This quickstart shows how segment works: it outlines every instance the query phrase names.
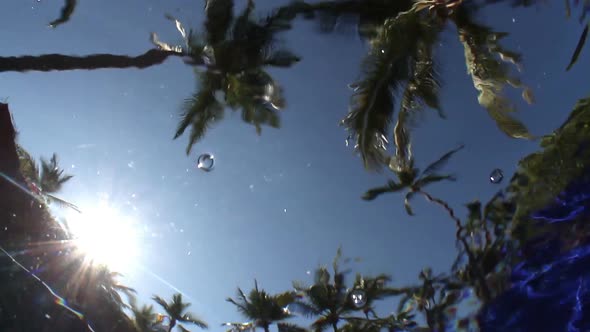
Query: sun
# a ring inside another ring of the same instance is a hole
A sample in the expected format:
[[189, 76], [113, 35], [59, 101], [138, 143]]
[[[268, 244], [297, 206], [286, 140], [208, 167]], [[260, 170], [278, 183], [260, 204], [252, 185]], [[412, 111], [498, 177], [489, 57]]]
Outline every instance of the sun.
[[94, 264], [102, 264], [107, 266], [110, 270], [123, 273], [128, 272], [135, 265], [139, 257], [139, 228], [137, 222], [133, 218], [121, 214], [114, 208], [105, 203], [93, 208], [84, 208], [81, 213], [71, 213], [66, 220], [73, 237], [73, 241], [77, 248]]

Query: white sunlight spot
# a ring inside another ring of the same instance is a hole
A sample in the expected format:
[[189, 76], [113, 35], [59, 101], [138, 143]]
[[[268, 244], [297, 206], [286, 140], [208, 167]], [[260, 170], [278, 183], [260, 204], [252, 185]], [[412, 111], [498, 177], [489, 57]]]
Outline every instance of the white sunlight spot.
[[123, 273], [130, 272], [139, 256], [139, 233], [140, 228], [137, 222], [131, 217], [123, 215], [114, 208], [104, 202], [93, 208], [85, 207], [82, 213], [72, 213], [67, 216], [67, 223], [74, 239], [74, 244], [95, 264], [101, 264], [105, 265], [112, 271]]

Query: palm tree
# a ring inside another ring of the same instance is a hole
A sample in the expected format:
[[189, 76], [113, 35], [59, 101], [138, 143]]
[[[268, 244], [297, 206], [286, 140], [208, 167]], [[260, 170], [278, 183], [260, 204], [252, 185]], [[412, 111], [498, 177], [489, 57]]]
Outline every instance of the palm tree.
[[363, 63], [363, 74], [361, 79], [353, 85], [354, 90], [348, 115], [342, 120], [342, 124], [356, 140], [356, 147], [360, 152], [366, 167], [370, 169], [379, 169], [386, 161], [385, 150], [389, 142], [387, 138], [394, 112], [394, 94], [401, 92], [402, 98], [399, 116], [409, 120], [409, 116], [415, 114], [426, 106], [438, 110], [440, 116], [444, 118], [438, 99], [438, 91], [440, 83], [436, 70], [435, 60], [432, 55], [432, 49], [443, 27], [436, 18], [414, 11], [407, 11], [385, 20], [376, 36], [370, 40], [370, 51]]
[[[378, 168], [385, 163], [384, 150], [388, 143], [385, 137], [390, 130], [389, 122], [393, 114], [393, 96], [406, 81], [394, 134], [396, 145], [402, 137], [408, 137], [409, 126], [415, 125], [414, 117], [425, 107], [437, 110], [440, 117], [444, 118], [438, 98], [441, 81], [437, 74], [433, 50], [438, 36], [450, 18], [459, 28], [459, 36], [465, 47], [466, 61], [475, 86], [480, 92], [478, 102], [485, 107], [500, 129], [509, 136], [516, 138], [532, 138], [525, 126], [509, 114], [514, 109], [508, 100], [500, 95], [502, 90], [506, 84], [523, 89], [523, 98], [531, 104], [533, 99], [531, 90], [510, 74], [508, 63], [518, 64], [520, 57], [517, 53], [506, 50], [499, 45], [499, 39], [506, 34], [497, 33], [486, 27], [474, 23], [471, 19], [471, 12], [463, 6], [459, 5], [460, 1], [450, 3], [441, 8], [432, 1], [418, 1], [411, 9], [385, 21], [380, 31], [371, 41], [371, 52], [365, 61], [364, 79], [355, 84], [356, 90], [352, 100], [352, 109], [342, 123], [356, 136], [358, 146], [366, 166], [371, 169]], [[399, 157], [405, 157], [412, 153], [397, 146]]]
[[128, 308], [131, 307], [122, 300], [120, 293], [125, 294], [130, 302], [137, 290], [119, 283], [116, 279], [122, 276], [122, 274], [118, 272], [110, 271], [105, 265], [101, 265], [96, 267], [92, 273], [93, 282], [99, 289], [102, 294], [107, 301], [117, 307], [124, 308]]
[[[276, 295], [271, 295], [259, 288], [255, 279], [255, 286], [247, 296], [239, 287], [236, 300], [227, 297], [227, 301], [235, 305], [243, 316], [252, 321], [252, 328], [258, 327], [263, 329], [265, 332], [269, 332], [269, 326], [276, 323], [291, 317], [291, 315], [286, 307], [295, 301], [298, 296], [293, 292], [287, 292]], [[287, 327], [294, 328], [293, 326], [282, 324], [283, 328]]]
[[506, 62], [517, 64], [520, 57], [517, 53], [506, 50], [499, 45], [499, 39], [506, 34], [497, 33], [482, 25], [474, 23], [471, 17], [476, 7], [468, 4], [462, 0], [444, 1], [421, 0], [415, 1], [392, 1], [372, 0], [366, 1], [346, 0], [342, 1], [325, 1], [300, 7], [300, 11], [308, 15], [318, 13], [321, 22], [330, 29], [341, 15], [353, 14], [358, 17], [358, 28], [363, 38], [369, 39], [370, 51], [363, 63], [363, 72], [360, 80], [350, 85], [354, 92], [351, 100], [349, 113], [341, 122], [349, 132], [349, 137], [356, 140], [355, 148], [359, 150], [366, 168], [377, 171], [389, 161], [384, 151], [390, 143], [386, 136], [391, 130], [396, 93], [401, 96], [398, 118], [394, 130], [394, 139], [399, 159], [406, 159], [411, 156], [410, 145], [402, 142], [403, 150], [398, 143], [402, 138], [409, 140], [409, 130], [417, 124], [416, 117], [424, 108], [435, 109], [440, 117], [445, 118], [438, 99], [441, 82], [436, 69], [436, 61], [433, 50], [441, 32], [451, 20], [459, 27], [459, 36], [466, 49], [466, 61], [475, 86], [480, 93], [478, 100], [486, 109], [501, 130], [513, 138], [533, 138], [524, 125], [509, 114], [514, 108], [507, 99], [501, 96], [502, 87], [509, 85], [523, 89], [523, 98], [531, 104], [533, 100], [532, 91], [509, 73], [509, 66]]
[[152, 327], [155, 323], [156, 319], [156, 315], [153, 309], [153, 305], [143, 305], [139, 308], [134, 297], [130, 298], [130, 308], [132, 312], [133, 316], [133, 321], [135, 328], [138, 332], [152, 332]]
[[362, 276], [361, 274], [357, 274], [353, 287], [353, 290], [359, 290], [363, 291], [366, 301], [366, 302], [363, 306], [359, 308], [364, 314], [367, 320], [370, 313], [375, 319], [379, 318], [375, 312], [373, 304], [375, 301], [382, 300], [389, 297], [403, 294], [403, 290], [392, 288], [387, 286], [387, 283], [391, 281], [391, 277], [385, 274], [381, 274], [374, 277], [366, 276]]
[[[408, 167], [399, 167], [395, 164], [391, 165], [392, 171], [397, 175], [399, 182], [393, 180], [389, 180], [386, 186], [369, 189], [362, 197], [365, 200], [373, 200], [384, 193], [397, 192], [408, 188], [408, 191], [405, 196], [404, 205], [408, 215], [414, 215], [409, 201], [417, 194], [423, 195], [426, 199], [443, 207], [457, 224], [457, 229], [461, 229], [461, 222], [455, 215], [453, 209], [449, 207], [447, 203], [439, 199], [432, 196], [423, 190], [424, 186], [445, 180], [454, 181], [455, 177], [452, 175], [444, 175], [436, 173], [449, 161], [453, 154], [465, 147], [462, 145], [457, 148], [446, 153], [436, 161], [427, 166], [422, 173], [418, 169], [413, 167], [413, 159], [410, 160]], [[394, 161], [394, 156], [391, 161]]]
[[333, 269], [333, 277], [326, 267], [320, 267], [315, 271], [314, 284], [307, 287], [295, 281], [294, 288], [298, 291], [303, 293], [306, 298], [296, 301], [298, 306], [304, 314], [310, 317], [320, 316], [312, 324], [313, 330], [317, 332], [322, 331], [328, 327], [332, 327], [333, 331], [337, 332], [339, 322], [344, 319], [344, 315], [354, 312], [356, 309], [349, 299], [349, 294], [346, 287], [345, 280], [345, 272], [339, 270], [339, 261], [341, 257], [341, 249], [339, 248], [332, 265]]
[[460, 298], [461, 285], [451, 278], [443, 275], [433, 276], [431, 268], [425, 268], [419, 273], [419, 278], [423, 284], [406, 288], [405, 294], [400, 300], [397, 311], [399, 315], [406, 314], [415, 310], [424, 314], [428, 325], [431, 331], [444, 331], [444, 316], [443, 311], [448, 307], [452, 305], [456, 305]]
[[276, 67], [288, 67], [299, 61], [299, 58], [288, 50], [276, 47], [275, 33], [289, 28], [288, 22], [295, 17], [295, 10], [290, 8], [282, 8], [272, 15], [257, 21], [251, 18], [254, 7], [253, 1], [249, 1], [243, 12], [233, 20], [233, 0], [217, 0], [208, 2], [206, 8], [206, 20], [204, 24], [204, 36], [200, 37], [190, 31], [187, 35], [181, 24], [174, 19], [182, 34], [186, 36], [187, 52], [193, 59], [202, 60], [206, 63], [206, 71], [197, 73], [199, 80], [199, 89], [185, 102], [183, 114], [174, 138], [179, 138], [190, 126], [191, 130], [187, 150], [187, 155], [195, 143], [202, 138], [208, 128], [223, 117], [224, 107], [227, 106], [235, 110], [242, 109], [242, 120], [254, 125], [259, 135], [261, 131], [261, 124], [279, 128], [280, 122], [277, 111], [285, 107], [285, 102], [280, 85], [262, 68], [267, 66]]
[[64, 170], [60, 168], [58, 164], [57, 155], [54, 153], [49, 161], [41, 157], [41, 168], [40, 170], [31, 155], [23, 148], [17, 144], [17, 152], [19, 156], [21, 173], [25, 177], [32, 192], [46, 201], [71, 208], [79, 212], [81, 211], [73, 204], [54, 196], [53, 193], [59, 192], [64, 184], [70, 180], [73, 176], [72, 175], [64, 174]]
[[[68, 56], [57, 54], [51, 54], [36, 56], [0, 57], [0, 72], [14, 71], [91, 70], [105, 68], [145, 68], [163, 63], [170, 56], [179, 56], [188, 64], [195, 66], [205, 66], [206, 72], [200, 75], [200, 89], [185, 103], [185, 111], [174, 138], [178, 138], [190, 125], [191, 131], [187, 153], [204, 134], [207, 127], [222, 118], [224, 104], [234, 109], [241, 108], [243, 120], [254, 125], [259, 134], [263, 125], [278, 127], [280, 122], [276, 111], [284, 108], [285, 103], [280, 86], [265, 72], [260, 68], [264, 66], [287, 67], [300, 60], [294, 54], [284, 49], [277, 48], [274, 36], [277, 32], [290, 28], [288, 22], [296, 16], [297, 5], [280, 9], [274, 14], [256, 23], [250, 17], [255, 5], [250, 1], [242, 14], [234, 20], [233, 15], [233, 0], [216, 0], [207, 2], [203, 38], [192, 31], [186, 32], [180, 22], [169, 16], [185, 39], [185, 46], [172, 46], [158, 40], [156, 35], [152, 33], [152, 41], [157, 47], [135, 57], [107, 54], [96, 54], [85, 56]], [[60, 18], [51, 24], [56, 26], [68, 20], [74, 9], [76, 1], [67, 0]], [[225, 103], [220, 103], [215, 97], [219, 92], [225, 95]]]
[[[208, 328], [208, 325], [203, 321], [196, 317], [192, 314], [185, 310], [192, 304], [183, 302], [181, 293], [177, 293], [173, 295], [171, 302], [167, 302], [160, 297], [155, 295], [152, 299], [159, 305], [163, 308], [170, 321], [168, 331], [170, 332], [177, 324], [177, 322], [186, 323], [190, 323], [204, 329]], [[177, 325], [179, 329], [184, 332], [189, 331], [181, 325]]]

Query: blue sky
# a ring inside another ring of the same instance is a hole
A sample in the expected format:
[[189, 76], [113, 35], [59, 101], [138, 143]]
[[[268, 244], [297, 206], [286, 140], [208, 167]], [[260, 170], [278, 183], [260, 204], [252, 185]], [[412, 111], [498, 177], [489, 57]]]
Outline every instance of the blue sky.
[[[337, 125], [347, 111], [350, 92], [346, 85], [356, 79], [365, 47], [350, 27], [329, 35], [318, 34], [314, 22], [298, 20], [284, 38], [286, 45], [304, 59], [290, 70], [271, 70], [286, 91], [288, 106], [282, 113], [282, 129], [264, 128], [260, 137], [253, 128], [241, 122], [239, 114], [228, 112], [225, 120], [210, 130], [189, 157], [185, 156], [186, 136], [172, 141], [181, 104], [197, 88], [193, 70], [176, 58], [146, 70], [111, 70], [39, 73], [2, 73], [0, 97], [7, 97], [20, 135], [20, 143], [36, 156], [57, 152], [64, 167], [75, 176], [59, 196], [88, 209], [107, 196], [112, 207], [140, 222], [140, 256], [122, 281], [137, 289], [145, 302], [153, 293], [168, 298], [177, 288], [191, 298], [192, 310], [210, 323], [212, 331], [221, 331], [220, 322], [242, 320], [225, 298], [234, 295], [237, 286], [250, 290], [256, 277], [260, 286], [272, 292], [288, 290], [292, 280], [312, 281], [306, 272], [331, 261], [340, 244], [346, 256], [363, 258], [354, 270], [368, 274], [391, 273], [397, 286], [414, 282], [421, 268], [429, 265], [437, 272], [446, 272], [454, 256], [453, 224], [442, 211], [419, 198], [414, 201], [416, 217], [406, 216], [400, 195], [387, 195], [373, 202], [364, 202], [359, 197], [369, 187], [382, 184], [390, 175], [365, 173], [359, 158], [344, 143], [347, 134]], [[2, 56], [55, 53], [84, 55], [93, 53], [140, 54], [151, 48], [149, 34], [156, 31], [163, 41], [180, 41], [180, 36], [163, 14], [172, 13], [188, 27], [202, 28], [203, 3], [192, 1], [82, 1], [70, 22], [52, 30], [45, 26], [59, 14], [61, 2], [5, 0], [0, 15]], [[466, 73], [462, 48], [452, 26], [443, 36], [439, 51], [444, 82], [442, 101], [448, 120], [439, 120], [434, 112], [427, 112], [424, 123], [414, 132], [414, 153], [418, 166], [424, 166], [461, 142], [467, 145], [446, 167], [458, 176], [458, 182], [433, 185], [431, 193], [448, 201], [463, 217], [462, 204], [475, 199], [488, 200], [500, 186], [489, 183], [488, 176], [494, 168], [501, 168], [509, 180], [519, 158], [537, 149], [537, 143], [510, 139], [500, 132], [477, 102], [475, 89]], [[529, 106], [519, 101], [520, 117], [535, 135], [545, 134], [562, 124], [577, 99], [589, 95], [583, 77], [590, 67], [586, 49], [572, 72], [564, 72], [582, 27], [574, 20], [567, 21], [561, 1], [534, 9], [514, 9], [501, 5], [492, 6], [482, 19], [498, 30], [511, 32], [504, 45], [524, 53], [523, 79], [536, 93], [536, 104]], [[216, 155], [215, 171], [206, 173], [194, 167], [199, 154], [205, 152]], [[260, 12], [280, 3], [256, 1]]]

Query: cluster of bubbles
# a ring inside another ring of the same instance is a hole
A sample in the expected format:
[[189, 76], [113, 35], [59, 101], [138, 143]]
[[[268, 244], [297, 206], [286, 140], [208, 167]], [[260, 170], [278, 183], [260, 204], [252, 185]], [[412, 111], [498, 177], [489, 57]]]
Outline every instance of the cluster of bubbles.
[[361, 308], [365, 306], [367, 302], [367, 299], [365, 291], [361, 289], [355, 289], [350, 292], [350, 295], [349, 295], [353, 305], [357, 308]]

